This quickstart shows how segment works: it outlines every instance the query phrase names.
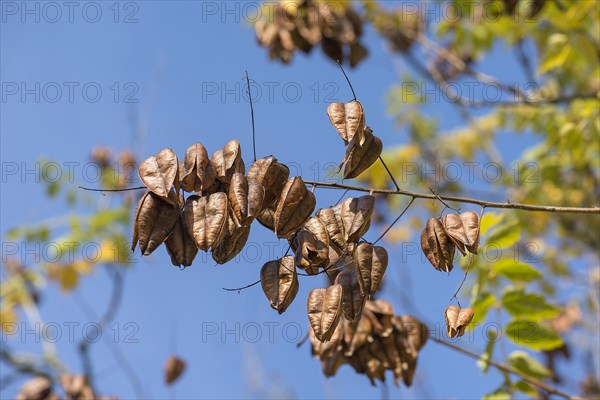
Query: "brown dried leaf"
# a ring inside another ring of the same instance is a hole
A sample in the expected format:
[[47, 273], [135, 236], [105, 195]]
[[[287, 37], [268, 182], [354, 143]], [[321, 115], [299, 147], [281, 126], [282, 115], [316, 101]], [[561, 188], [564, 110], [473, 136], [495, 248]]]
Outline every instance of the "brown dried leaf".
[[334, 127], [343, 140], [346, 146], [357, 134], [360, 138], [359, 141], [362, 145], [364, 139], [362, 136], [365, 126], [365, 120], [364, 111], [361, 103], [357, 99], [346, 103], [337, 102], [329, 104], [327, 111], [329, 117]]
[[369, 194], [358, 198], [348, 198], [341, 203], [341, 218], [343, 226], [345, 242], [354, 242], [361, 238], [368, 230], [370, 226], [370, 219], [373, 212], [375, 198]]
[[201, 197], [194, 195], [188, 197], [186, 201], [183, 214], [184, 214], [185, 224], [189, 234], [195, 241], [198, 248], [207, 252], [212, 247], [217, 247], [220, 243], [225, 231], [229, 212], [229, 206], [227, 196], [224, 192], [218, 192], [206, 197]]
[[344, 317], [347, 321], [352, 321], [361, 316], [363, 306], [366, 300], [366, 298], [361, 291], [357, 275], [353, 266], [349, 266], [343, 269], [338, 275], [335, 282], [341, 285], [343, 290], [342, 297], [342, 309]]
[[273, 204], [278, 198], [289, 177], [289, 169], [286, 165], [279, 163], [275, 157], [269, 156], [270, 157], [261, 158], [255, 161], [248, 172], [247, 177], [250, 184], [253, 181], [261, 185], [264, 189], [264, 198], [262, 206], [265, 208]]
[[166, 248], [169, 255], [174, 266], [182, 266], [186, 267], [191, 266], [194, 259], [198, 252], [194, 239], [189, 235], [182, 215], [180, 215], [173, 229], [165, 242]]
[[301, 177], [297, 176], [288, 180], [282, 191], [278, 200], [274, 216], [274, 225], [276, 234], [280, 238], [288, 238], [302, 226], [310, 216], [313, 211], [316, 204], [316, 200], [314, 194], [307, 189], [305, 184]]
[[186, 364], [184, 360], [174, 355], [170, 355], [167, 360], [164, 368], [165, 380], [166, 385], [170, 385], [177, 381], [186, 368]]
[[152, 192], [146, 192], [139, 201], [135, 211], [132, 245], [131, 250], [134, 251], [138, 242], [141, 251], [143, 255], [149, 255], [166, 240], [177, 222], [179, 218], [179, 211], [177, 207], [162, 200], [162, 198]]
[[179, 191], [179, 166], [176, 154], [171, 149], [167, 148], [162, 150], [157, 154], [146, 159], [138, 166], [138, 171], [140, 178], [147, 188], [168, 203], [176, 205], [177, 197], [171, 193]]
[[278, 311], [281, 315], [293, 301], [298, 291], [299, 285], [296, 270], [294, 264], [294, 258], [291, 256], [286, 256], [277, 260], [270, 261], [263, 265], [260, 273], [261, 279], [261, 284], [264, 292], [270, 302], [272, 308]]
[[218, 245], [212, 247], [212, 259], [219, 264], [224, 264], [231, 260], [242, 251], [249, 237], [251, 226], [250, 224], [243, 226], [239, 225], [236, 221], [232, 211], [230, 209], [230, 214], [228, 218], [226, 227], [223, 236]]
[[348, 179], [355, 178], [371, 166], [378, 159], [381, 154], [383, 146], [381, 141], [377, 136], [373, 135], [372, 130], [367, 126], [364, 131], [364, 137], [362, 146], [357, 140], [357, 137], [351, 140], [346, 150], [346, 154], [340, 165], [340, 169], [345, 163], [344, 170], [344, 179]]
[[338, 284], [334, 284], [324, 289], [320, 288], [314, 289], [310, 292], [307, 302], [308, 316], [310, 324], [318, 340], [322, 341], [326, 341], [330, 340], [336, 328], [342, 313], [341, 311], [342, 295], [343, 291], [342, 286]]
[[241, 149], [238, 140], [234, 139], [227, 143], [222, 149], [218, 150], [212, 155], [211, 160], [216, 173], [217, 179], [222, 182], [229, 184], [230, 181], [233, 174], [237, 172], [241, 173], [245, 173], [245, 166], [242, 158]]
[[185, 157], [179, 167], [179, 173], [181, 181], [181, 187], [188, 192], [195, 192], [201, 195], [204, 190], [211, 187], [215, 183], [216, 173], [208, 156], [207, 150], [202, 144], [197, 142], [189, 147], [186, 151]]

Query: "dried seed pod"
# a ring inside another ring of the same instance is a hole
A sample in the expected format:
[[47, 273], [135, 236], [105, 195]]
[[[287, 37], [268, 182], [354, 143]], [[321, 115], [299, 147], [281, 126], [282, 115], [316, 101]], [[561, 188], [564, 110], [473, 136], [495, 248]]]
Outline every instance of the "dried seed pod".
[[427, 328], [416, 319], [410, 316], [394, 316], [393, 321], [394, 325], [397, 330], [396, 337], [396, 345], [402, 361], [402, 378], [406, 386], [411, 386], [414, 375], [416, 369], [418, 353], [427, 340]]
[[360, 62], [366, 58], [368, 54], [368, 51], [366, 47], [357, 42], [358, 43], [353, 43], [350, 47], [350, 54], [349, 58], [350, 66], [353, 67], [357, 66]]
[[218, 192], [206, 197], [201, 197], [194, 195], [188, 197], [186, 201], [183, 213], [188, 234], [194, 239], [198, 248], [207, 252], [212, 247], [217, 247], [220, 243], [225, 231], [229, 212], [229, 206], [227, 196], [224, 192]]
[[237, 223], [232, 211], [230, 209], [230, 214], [227, 220], [227, 224], [221, 240], [219, 244], [212, 247], [212, 259], [219, 264], [224, 264], [231, 260], [242, 251], [249, 237], [251, 226], [250, 224], [243, 226]]
[[380, 246], [373, 246], [372, 270], [371, 271], [371, 294], [374, 294], [379, 288], [388, 265], [388, 255], [387, 251], [384, 247]]
[[181, 375], [184, 371], [186, 367], [185, 361], [178, 357], [174, 355], [170, 355], [167, 360], [164, 367], [165, 381], [166, 384], [169, 385], [173, 384], [176, 380], [178, 380]]
[[327, 230], [330, 241], [330, 244], [335, 251], [340, 255], [346, 246], [346, 242], [344, 238], [344, 232], [341, 214], [341, 204], [336, 206], [328, 208], [320, 209], [315, 214], [324, 224]]
[[166, 240], [177, 222], [179, 218], [179, 211], [177, 207], [162, 200], [162, 198], [152, 192], [146, 192], [139, 201], [135, 211], [132, 244], [131, 250], [134, 251], [138, 242], [141, 251], [143, 255], [149, 255]]
[[362, 293], [367, 296], [374, 294], [377, 290], [381, 282], [388, 263], [388, 255], [386, 250], [380, 246], [372, 246], [370, 243], [362, 242], [355, 247], [353, 254], [354, 263], [359, 277], [359, 282]]
[[264, 189], [263, 209], [274, 203], [279, 197], [289, 177], [289, 169], [286, 165], [279, 163], [275, 157], [269, 156], [270, 157], [261, 158], [255, 161], [248, 172], [247, 178], [250, 183], [253, 181], [261, 185]]
[[346, 329], [346, 324], [340, 322], [337, 326], [330, 340], [326, 342], [322, 342], [317, 339], [312, 329], [308, 329], [308, 334], [312, 347], [312, 351], [313, 355], [315, 355], [317, 359], [323, 360], [329, 356], [333, 353], [337, 351], [338, 346], [344, 337]]
[[479, 215], [472, 211], [467, 211], [460, 214], [460, 218], [462, 222], [468, 241], [466, 244], [466, 248], [470, 253], [474, 254], [478, 253], [479, 238], [480, 230], [480, 226]]
[[449, 273], [454, 267], [453, 262], [455, 247], [446, 233], [442, 224], [437, 218], [430, 218], [427, 223], [426, 227], [421, 234], [421, 246], [424, 253], [430, 262], [438, 271], [441, 270]]
[[304, 270], [309, 274], [317, 274], [319, 267], [324, 266], [329, 260], [329, 237], [325, 226], [321, 220], [312, 216], [296, 234], [291, 242], [291, 246], [295, 254], [295, 262], [298, 267]]
[[343, 291], [342, 286], [338, 284], [334, 284], [324, 289], [320, 288], [314, 289], [310, 292], [307, 302], [308, 316], [310, 324], [317, 339], [323, 342], [330, 340], [338, 324], [341, 314], [342, 295]]
[[262, 225], [268, 229], [274, 232], [275, 231], [274, 222], [275, 210], [273, 205], [266, 207], [261, 210], [258, 214], [256, 218], [259, 222]]
[[371, 166], [380, 156], [383, 148], [382, 142], [377, 136], [373, 135], [372, 130], [368, 127], [366, 127], [363, 134], [362, 143], [361, 145], [356, 137], [351, 141], [346, 149], [346, 153], [344, 158], [340, 164], [339, 169], [345, 164], [344, 169], [344, 179], [348, 179], [355, 178]]
[[327, 112], [332, 124], [345, 143], [347, 145], [355, 136], [360, 137], [359, 142], [361, 144], [365, 141], [362, 136], [365, 126], [365, 120], [364, 111], [361, 103], [357, 100], [354, 100], [347, 103], [333, 102], [327, 108]]
[[179, 190], [179, 166], [176, 154], [171, 149], [167, 148], [162, 150], [155, 155], [148, 158], [141, 163], [138, 168], [138, 173], [140, 178], [147, 188], [168, 203], [175, 205], [178, 199], [176, 194]]
[[462, 309], [457, 306], [448, 306], [445, 312], [446, 325], [448, 337], [453, 338], [458, 336], [459, 337], [463, 336], [466, 328], [471, 321], [474, 315], [474, 312], [472, 308], [466, 308]]
[[255, 182], [248, 182], [246, 177], [241, 173], [236, 172], [232, 176], [230, 183], [228, 194], [228, 198], [232, 208], [233, 214], [241, 225], [244, 226], [252, 222], [252, 221], [261, 208], [264, 197], [264, 191], [263, 186]]
[[21, 387], [16, 397], [17, 400], [43, 400], [47, 399], [51, 396], [52, 388], [52, 382], [49, 378], [41, 376], [37, 376], [26, 381]]
[[468, 241], [461, 218], [458, 214], [446, 214], [442, 220], [442, 223], [445, 231], [450, 239], [463, 255], [467, 254], [465, 246]]
[[186, 151], [185, 157], [179, 167], [179, 174], [181, 181], [181, 187], [188, 192], [195, 192], [201, 195], [205, 189], [210, 188], [215, 183], [216, 173], [208, 156], [207, 150], [202, 144], [197, 142], [189, 147]]
[[233, 174], [237, 172], [241, 173], [245, 173], [245, 166], [242, 158], [241, 149], [238, 140], [234, 139], [229, 142], [221, 149], [216, 151], [211, 157], [211, 161], [216, 173], [217, 179], [222, 182], [228, 184], [230, 181]]
[[60, 378], [60, 382], [65, 394], [67, 399], [95, 399], [96, 397], [92, 389], [89, 384], [87, 377], [83, 375], [62, 374]]
[[364, 318], [364, 313], [362, 318], [356, 320], [349, 324], [351, 326], [356, 324], [356, 327], [352, 330], [352, 334], [346, 335], [344, 340], [347, 345], [347, 349], [344, 354], [347, 357], [351, 357], [357, 349], [361, 348], [368, 343], [370, 338], [372, 341], [373, 326], [370, 318]]
[[343, 314], [346, 320], [351, 321], [357, 318], [360, 319], [363, 306], [366, 300], [366, 298], [362, 292], [359, 284], [359, 280], [353, 266], [349, 266], [343, 269], [338, 275], [335, 282], [341, 285], [343, 290], [342, 297], [342, 308]]
[[316, 200], [314, 194], [307, 189], [305, 184], [301, 177], [297, 176], [288, 180], [282, 191], [277, 203], [274, 216], [274, 225], [276, 234], [280, 238], [288, 238], [303, 225], [310, 216], [313, 211], [316, 204]]
[[166, 248], [169, 255], [174, 266], [182, 266], [186, 267], [191, 266], [194, 259], [198, 252], [194, 239], [189, 235], [182, 215], [180, 215], [173, 229], [165, 242]]
[[370, 226], [370, 219], [373, 212], [375, 198], [369, 194], [358, 198], [348, 198], [342, 203], [341, 212], [341, 219], [343, 224], [344, 234], [344, 238], [346, 242], [355, 242], [367, 232]]
[[447, 214], [442, 221], [443, 221], [443, 226], [447, 234], [455, 245], [461, 252], [465, 256], [467, 251], [477, 255], [479, 236], [479, 215], [471, 210], [460, 214]]
[[298, 291], [299, 285], [296, 270], [294, 264], [294, 258], [291, 256], [286, 256], [277, 260], [267, 262], [262, 268], [260, 273], [261, 279], [261, 284], [264, 292], [270, 302], [272, 308], [278, 311], [279, 315], [283, 313], [293, 301]]

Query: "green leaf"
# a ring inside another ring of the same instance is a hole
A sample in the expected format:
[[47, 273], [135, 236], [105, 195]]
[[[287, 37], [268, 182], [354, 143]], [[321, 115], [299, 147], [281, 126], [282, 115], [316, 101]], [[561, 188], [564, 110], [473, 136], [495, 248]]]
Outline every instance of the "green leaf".
[[509, 364], [516, 370], [528, 376], [539, 379], [540, 378], [549, 378], [552, 374], [550, 370], [549, 370], [539, 362], [533, 358], [526, 352], [517, 350], [511, 353], [508, 359]]
[[514, 397], [509, 392], [502, 389], [498, 390], [494, 392], [483, 396], [483, 400], [510, 400]]
[[499, 214], [492, 212], [486, 214], [481, 218], [480, 225], [480, 236], [485, 236], [489, 229], [495, 226], [500, 223], [503, 219], [503, 214]]
[[533, 398], [538, 398], [539, 394], [536, 390], [536, 389], [526, 382], [521, 380], [521, 381], [516, 382], [513, 386], [514, 389], [527, 395]]
[[535, 268], [529, 264], [508, 258], [504, 258], [492, 263], [492, 267], [491, 269], [494, 274], [503, 276], [513, 281], [523, 281], [528, 282], [532, 280], [541, 278], [542, 274]]
[[527, 347], [536, 350], [551, 350], [559, 347], [563, 345], [563, 341], [556, 331], [555, 331], [543, 324], [533, 321], [521, 319], [519, 320], [512, 321], [506, 325], [505, 332], [510, 340], [520, 346]]
[[559, 314], [560, 310], [559, 308], [547, 303], [542, 295], [533, 293], [526, 293], [520, 289], [507, 291], [501, 299], [503, 305], [510, 314], [515, 317], [523, 317], [534, 321], [538, 321], [546, 318], [550, 318]]
[[471, 323], [474, 324], [479, 323], [485, 320], [488, 311], [491, 306], [495, 305], [497, 300], [495, 296], [488, 292], [482, 292], [475, 302], [473, 302], [472, 307], [474, 310], [474, 315], [473, 319]]
[[508, 223], [503, 224], [494, 229], [486, 241], [486, 246], [498, 249], [505, 249], [510, 247], [516, 243], [520, 238], [521, 228], [517, 221], [513, 221]]

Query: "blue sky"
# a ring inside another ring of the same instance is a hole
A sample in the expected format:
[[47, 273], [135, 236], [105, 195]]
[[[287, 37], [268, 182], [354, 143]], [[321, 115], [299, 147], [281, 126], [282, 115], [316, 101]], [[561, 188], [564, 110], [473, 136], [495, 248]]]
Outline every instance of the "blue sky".
[[[247, 69], [262, 93], [255, 103], [258, 157], [273, 154], [307, 179], [324, 178], [330, 165], [342, 159], [344, 149], [325, 112], [328, 101], [349, 101], [352, 96], [336, 66], [316, 50], [309, 56], [298, 55], [289, 67], [268, 61], [266, 51], [257, 45], [252, 28], [240, 18], [253, 12], [242, 3], [182, 1], [141, 1], [133, 3], [96, 2], [93, 7], [79, 2], [71, 17], [63, 5], [60, 17], [43, 3], [3, 3], [0, 35], [2, 96], [0, 120], [2, 164], [31, 169], [42, 156], [63, 163], [73, 161], [78, 182], [94, 186], [84, 165], [93, 146], [99, 143], [117, 149], [133, 147], [140, 160], [168, 146], [181, 155], [192, 142], [201, 141], [211, 153], [233, 138], [239, 138], [247, 165], [251, 162], [251, 130], [249, 109], [244, 92], [243, 72]], [[126, 275], [126, 292], [112, 331], [104, 333], [121, 349], [143, 384], [145, 396], [180, 398], [242, 398], [286, 393], [299, 398], [370, 398], [382, 396], [382, 387], [371, 387], [365, 377], [356, 375], [347, 365], [332, 379], [323, 378], [319, 363], [309, 355], [309, 345], [297, 350], [293, 338], [305, 335], [307, 323], [305, 299], [311, 289], [325, 284], [320, 278], [301, 278], [299, 296], [282, 317], [271, 309], [259, 286], [238, 293], [222, 291], [221, 287], [238, 287], [255, 281], [272, 247], [280, 255], [287, 247], [256, 223], [242, 260], [215, 267], [211, 259], [197, 260], [193, 267], [182, 272], [171, 266], [164, 248], [138, 262]], [[382, 296], [393, 302], [398, 313], [414, 313], [429, 323], [443, 325], [443, 309], [462, 276], [438, 274], [418, 256], [403, 257], [398, 248], [388, 247], [391, 255], [387, 275], [391, 282]], [[437, 397], [473, 398], [495, 388], [502, 378], [493, 370], [485, 380], [473, 361], [430, 342], [420, 356], [416, 382], [412, 389], [388, 386], [390, 398]], [[406, 134], [397, 130], [387, 111], [386, 93], [406, 64], [391, 61], [381, 41], [367, 28], [366, 42], [372, 54], [358, 69], [348, 71], [356, 91], [366, 110], [368, 121], [387, 146], [405, 142]], [[7, 175], [3, 169], [1, 200], [1, 230], [65, 213], [62, 202], [44, 200], [44, 190], [31, 175]], [[131, 399], [135, 394], [106, 344], [101, 341], [92, 347], [97, 376], [96, 383], [103, 393]], [[70, 298], [51, 287], [41, 310], [46, 322], [79, 322], [81, 327], [91, 321]], [[100, 270], [85, 281], [78, 291], [99, 315], [108, 302], [108, 279]], [[163, 386], [162, 367], [167, 356], [173, 349], [188, 361], [188, 370], [172, 390]], [[503, 79], [523, 75], [505, 62], [509, 50], [499, 47], [481, 69]], [[437, 102], [431, 111], [441, 117], [445, 130], [462, 123], [454, 108]], [[62, 339], [57, 344], [60, 355], [75, 372], [82, 369], [73, 343]], [[508, 161], [517, 157], [532, 138], [525, 136], [520, 148], [501, 137], [498, 145]], [[318, 189], [319, 207], [330, 206], [339, 194]], [[8, 341], [11, 348], [40, 350], [40, 343]], [[400, 300], [399, 291], [407, 292], [419, 309], [411, 309]], [[465, 345], [480, 350], [484, 344], [479, 331], [474, 343]], [[224, 329], [240, 333], [239, 342], [234, 334], [220, 335]], [[22, 97], [23, 84], [35, 92]], [[137, 343], [128, 342], [125, 335], [133, 333]], [[33, 14], [24, 13], [24, 4], [35, 10]], [[366, 237], [374, 239], [380, 231], [374, 230]], [[273, 341], [269, 340], [269, 326], [273, 329]], [[258, 327], [261, 337], [253, 343]], [[107, 201], [93, 194], [94, 201]]]

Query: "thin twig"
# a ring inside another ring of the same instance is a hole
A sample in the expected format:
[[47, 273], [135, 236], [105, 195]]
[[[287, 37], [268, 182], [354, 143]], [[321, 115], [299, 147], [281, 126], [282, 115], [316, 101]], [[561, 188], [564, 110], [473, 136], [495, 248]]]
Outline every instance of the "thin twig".
[[355, 191], [388, 195], [399, 195], [425, 199], [442, 199], [446, 201], [450, 201], [462, 203], [476, 204], [487, 208], [506, 209], [513, 209], [540, 212], [575, 213], [600, 214], [600, 207], [580, 207], [558, 206], [534, 205], [530, 204], [507, 202], [495, 202], [464, 197], [440, 195], [422, 193], [405, 190], [367, 188], [331, 182], [319, 182], [306, 180], [305, 182], [308, 186], [314, 184], [318, 187], [336, 189], [346, 189]]
[[[97, 323], [98, 330], [101, 332], [114, 318], [119, 308], [122, 296], [123, 288], [122, 276], [118, 270], [114, 269], [112, 272], [113, 287], [109, 304], [104, 314]], [[82, 361], [84, 374], [92, 391], [96, 392], [92, 363], [89, 351], [90, 346], [93, 342], [86, 336], [79, 344], [79, 350]]]
[[251, 110], [252, 129], [252, 133], [253, 151], [254, 160], [255, 162], [257, 158], [256, 153], [255, 132], [255, 125], [254, 116], [253, 105], [250, 88], [250, 82], [248, 74], [248, 72], [246, 69], [247, 90], [248, 92], [250, 106]]
[[393, 183], [397, 190], [400, 190], [400, 188], [386, 164], [381, 156], [379, 156], [379, 159], [390, 177]]
[[[570, 400], [577, 399], [573, 396], [560, 390], [520, 372], [504, 364], [489, 359], [485, 362], [492, 366], [493, 366], [503, 372], [515, 375], [521, 378], [522, 380], [547, 392]], [[466, 355], [477, 360], [481, 359], [481, 355], [475, 353], [463, 348], [433, 336], [429, 338], [435, 342], [442, 345]]]
[[357, 98], [355, 92], [351, 83], [346, 73], [339, 60], [336, 60], [336, 62], [338, 66], [343, 74], [351, 90], [353, 96], [353, 100], [355, 100], [356, 102]]
[[455, 208], [446, 203], [439, 195], [439, 194], [434, 191], [430, 186], [429, 189], [434, 196], [447, 208], [452, 210], [456, 212], [460, 212], [460, 208]]
[[79, 189], [82, 189], [87, 191], [102, 192], [121, 192], [137, 190], [146, 189], [148, 188], [145, 186], [141, 186], [128, 188], [116, 189], [106, 189], [90, 188], [82, 186], [78, 186]]
[[415, 197], [412, 197], [409, 203], [397, 217], [388, 227], [373, 243], [373, 245], [377, 244], [388, 232], [394, 225], [405, 213], [415, 200]]
[[[459, 301], [457, 296], [464, 284], [468, 275], [469, 271], [470, 268], [473, 262], [474, 258], [473, 254], [470, 254], [470, 258], [462, 280], [459, 286], [453, 295], [449, 300], [456, 299], [458, 303]], [[460, 308], [460, 304], [459, 302], [459, 306]]]
[[251, 284], [238, 288], [222, 288], [223, 290], [228, 291], [236, 291], [239, 293], [243, 290], [251, 287], [256, 285], [261, 282], [260, 278], [259, 280]]

